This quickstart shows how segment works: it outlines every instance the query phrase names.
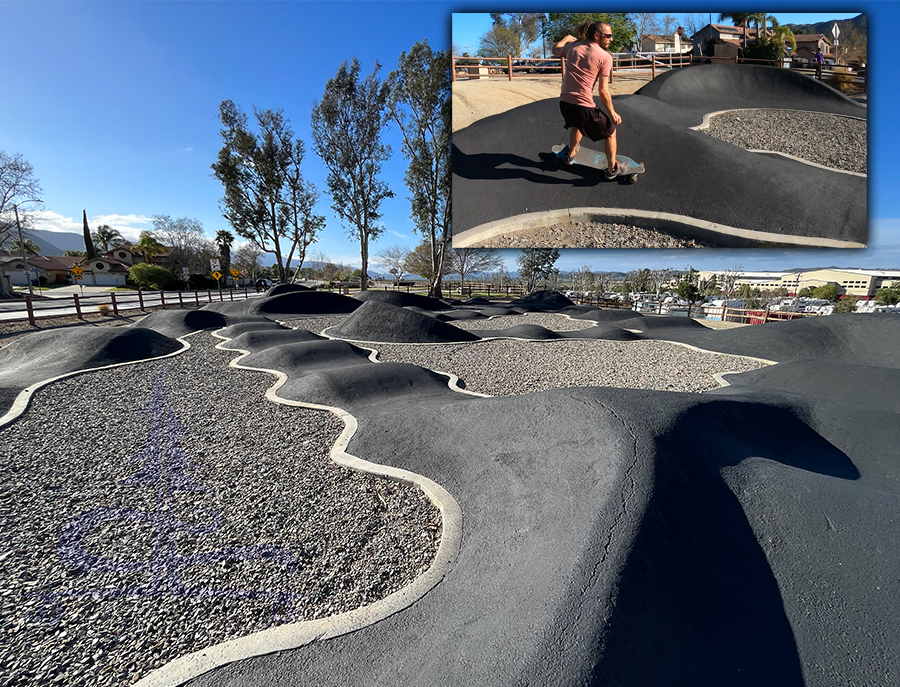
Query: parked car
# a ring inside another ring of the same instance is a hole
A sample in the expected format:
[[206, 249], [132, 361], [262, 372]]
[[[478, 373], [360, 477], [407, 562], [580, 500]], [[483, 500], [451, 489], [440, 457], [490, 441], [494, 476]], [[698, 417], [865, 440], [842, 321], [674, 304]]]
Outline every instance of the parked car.
[[266, 278], [260, 278], [255, 281], [254, 285], [257, 291], [262, 291], [272, 287], [274, 284], [272, 281]]

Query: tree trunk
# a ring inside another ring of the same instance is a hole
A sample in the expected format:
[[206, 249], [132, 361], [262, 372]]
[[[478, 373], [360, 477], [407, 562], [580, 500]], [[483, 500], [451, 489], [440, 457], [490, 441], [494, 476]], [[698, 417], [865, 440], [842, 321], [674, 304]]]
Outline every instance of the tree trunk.
[[366, 226], [360, 233], [361, 260], [360, 291], [364, 291], [368, 290], [367, 278], [368, 258], [368, 229]]

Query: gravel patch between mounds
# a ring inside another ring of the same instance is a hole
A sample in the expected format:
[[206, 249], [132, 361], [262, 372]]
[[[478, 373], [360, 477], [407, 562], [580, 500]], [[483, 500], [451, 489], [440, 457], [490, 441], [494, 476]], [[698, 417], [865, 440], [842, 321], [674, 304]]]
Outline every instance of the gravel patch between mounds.
[[716, 115], [710, 118], [709, 127], [703, 130], [708, 134], [726, 142], [748, 149], [763, 150], [785, 153], [830, 168], [859, 173], [867, 174], [867, 121], [830, 114], [788, 110], [740, 110]]
[[515, 340], [491, 340], [472, 344], [420, 345], [376, 344], [379, 361], [411, 363], [437, 371], [457, 374], [467, 390], [494, 396], [517, 395], [563, 387], [598, 386], [674, 391], [701, 392], [720, 387], [712, 375], [717, 373], [746, 371], [765, 367], [766, 363], [744, 358], [700, 351], [661, 341], [614, 342], [598, 340], [582, 340], [531, 342]]
[[498, 330], [510, 328], [523, 324], [540, 326], [552, 331], [577, 331], [595, 326], [594, 321], [570, 319], [564, 315], [549, 313], [525, 313], [521, 315], [499, 316], [486, 319], [464, 320], [449, 320], [448, 323], [460, 328], [471, 331], [482, 330]]
[[704, 248], [717, 247], [714, 243], [703, 241], [665, 230], [612, 223], [592, 222], [573, 222], [526, 229], [486, 239], [478, 246], [500, 248]]
[[286, 319], [279, 320], [279, 323], [286, 327], [297, 329], [303, 329], [319, 335], [327, 328], [340, 324], [346, 317], [346, 315], [339, 316], [317, 317], [304, 318]]
[[[190, 336], [191, 349], [173, 358], [77, 375], [38, 390], [25, 415], [0, 430], [0, 560], [4, 647], [0, 664], [0, 685], [124, 685], [183, 654], [292, 620], [308, 620], [344, 612], [380, 599], [410, 583], [429, 567], [439, 544], [440, 512], [420, 490], [337, 466], [327, 455], [344, 425], [330, 412], [274, 404], [263, 398], [273, 376], [226, 367], [235, 353], [217, 350], [211, 333]], [[161, 368], [164, 396], [152, 396]], [[169, 446], [160, 470], [160, 452], [147, 446]], [[106, 569], [95, 556], [112, 559]], [[148, 433], [167, 437], [148, 442]], [[190, 563], [175, 557], [197, 555]]]

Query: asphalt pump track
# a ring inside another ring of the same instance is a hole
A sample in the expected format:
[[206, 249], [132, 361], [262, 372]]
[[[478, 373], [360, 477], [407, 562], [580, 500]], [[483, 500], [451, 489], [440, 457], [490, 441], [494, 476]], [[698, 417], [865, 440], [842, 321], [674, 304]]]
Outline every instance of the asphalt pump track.
[[[897, 448], [900, 443], [900, 320], [892, 316], [846, 314], [715, 331], [691, 320], [574, 305], [559, 294], [546, 293], [500, 305], [437, 303], [405, 294], [370, 294], [362, 300], [328, 294], [290, 292], [249, 301], [154, 313], [134, 327], [58, 337], [54, 331], [26, 335], [0, 351], [4, 423], [27, 411], [28, 391], [69, 373], [178, 353], [184, 333], [210, 328], [235, 355], [232, 365], [277, 375], [269, 395], [280, 402], [331, 408], [348, 426], [333, 454], [359, 469], [423, 487], [444, 512], [442, 548], [428, 573], [398, 594], [353, 612], [320, 621], [284, 625], [182, 657], [140, 680], [142, 685], [343, 685], [598, 684], [784, 685], [895, 684], [900, 681], [896, 619], [900, 613]], [[374, 362], [369, 351], [340, 337], [369, 341], [455, 342], [526, 334], [527, 338], [582, 337], [612, 340], [655, 339], [776, 362], [759, 370], [727, 376], [729, 386], [701, 394], [596, 387], [559, 389], [513, 397], [487, 397], [461, 392], [454, 380], [414, 365]], [[467, 332], [448, 326], [447, 320], [532, 312], [554, 312], [595, 322], [589, 329], [562, 333], [540, 328]], [[275, 319], [326, 313], [346, 314], [329, 338], [280, 326]]]
[[550, 147], [568, 141], [556, 99], [541, 100], [482, 120], [454, 133], [452, 141], [454, 246], [478, 246], [490, 238], [528, 228], [580, 221], [607, 222], [670, 230], [725, 247], [783, 246], [810, 247], [863, 247], [867, 242], [867, 179], [780, 156], [748, 151], [697, 130], [711, 113], [747, 109], [784, 109], [817, 112], [866, 119], [868, 110], [829, 86], [788, 69], [748, 65], [704, 65], [666, 72], [632, 95], [615, 96], [614, 103], [624, 122], [618, 129], [618, 151], [647, 165], [637, 185], [604, 181], [596, 171], [560, 166]]

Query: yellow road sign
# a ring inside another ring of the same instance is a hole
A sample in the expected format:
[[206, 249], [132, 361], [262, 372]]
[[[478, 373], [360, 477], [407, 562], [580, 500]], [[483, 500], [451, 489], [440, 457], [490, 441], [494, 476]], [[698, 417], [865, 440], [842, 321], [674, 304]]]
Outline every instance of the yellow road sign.
[[230, 271], [231, 275], [236, 278], [240, 276], [240, 272], [237, 268], [232, 268]]
[[218, 281], [222, 276], [221, 272], [217, 271], [213, 271], [215, 272], [212, 272], [212, 278]]
[[83, 269], [77, 266], [74, 266], [71, 271], [75, 274], [77, 275], [81, 275], [83, 273]]
[[76, 274], [76, 280], [81, 280], [83, 279], [83, 275], [81, 274]]

